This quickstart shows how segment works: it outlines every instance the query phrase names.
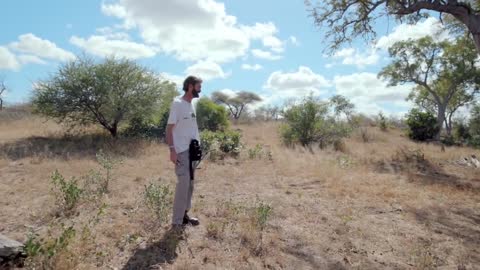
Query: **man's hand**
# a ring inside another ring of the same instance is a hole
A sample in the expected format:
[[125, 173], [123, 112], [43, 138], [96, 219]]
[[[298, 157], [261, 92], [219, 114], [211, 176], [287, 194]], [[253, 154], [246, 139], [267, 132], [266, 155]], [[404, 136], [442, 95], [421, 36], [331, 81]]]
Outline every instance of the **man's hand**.
[[175, 165], [177, 162], [177, 154], [175, 150], [174, 149], [170, 149], [170, 159]]

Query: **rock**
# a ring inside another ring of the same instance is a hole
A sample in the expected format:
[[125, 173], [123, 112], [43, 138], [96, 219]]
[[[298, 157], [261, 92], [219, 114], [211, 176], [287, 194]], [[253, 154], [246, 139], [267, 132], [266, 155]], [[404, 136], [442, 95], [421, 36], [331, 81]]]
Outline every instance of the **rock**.
[[23, 244], [14, 240], [10, 239], [5, 236], [1, 234], [0, 235], [0, 258], [1, 258], [5, 259], [18, 257], [23, 251]]
[[471, 155], [471, 157], [469, 158], [465, 157], [457, 161], [457, 164], [464, 166], [476, 168], [480, 168], [480, 162], [475, 155]]
[[472, 163], [474, 167], [479, 168], [480, 168], [480, 161], [475, 157], [477, 156], [473, 155], [471, 157], [471, 163]]

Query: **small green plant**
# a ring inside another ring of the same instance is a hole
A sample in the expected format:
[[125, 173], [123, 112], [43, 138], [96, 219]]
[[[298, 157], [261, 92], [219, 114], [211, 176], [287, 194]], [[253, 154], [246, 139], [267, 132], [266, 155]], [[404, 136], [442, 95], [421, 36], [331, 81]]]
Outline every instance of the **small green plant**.
[[248, 155], [250, 159], [253, 159], [262, 158], [263, 154], [263, 148], [261, 144], [256, 144], [256, 146], [254, 148], [248, 149]]
[[83, 190], [79, 187], [75, 178], [73, 178], [69, 181], [66, 181], [64, 177], [56, 169], [51, 177], [51, 181], [53, 185], [53, 189], [56, 195], [57, 201], [64, 211], [68, 212], [75, 208], [81, 197]]
[[218, 240], [223, 238], [223, 235], [228, 224], [228, 222], [226, 221], [217, 221], [219, 222], [210, 221], [208, 224], [206, 229], [207, 231], [206, 236], [212, 239]]
[[273, 209], [270, 205], [263, 202], [259, 202], [257, 206], [255, 208], [255, 219], [257, 227], [260, 231], [264, 231], [267, 225], [267, 223], [272, 213]]
[[172, 205], [173, 196], [173, 192], [171, 190], [169, 185], [160, 185], [153, 183], [149, 183], [151, 184], [145, 186], [144, 195], [144, 200], [147, 206], [155, 215], [160, 223], [165, 223], [168, 219], [168, 214], [170, 209]]
[[97, 162], [101, 165], [105, 172], [105, 176], [97, 178], [102, 181], [100, 181], [99, 185], [100, 183], [99, 191], [102, 193], [108, 193], [109, 191], [109, 185], [112, 179], [113, 170], [116, 165], [121, 162], [119, 159], [114, 159], [112, 156], [105, 154], [101, 149], [96, 155]]
[[28, 258], [25, 265], [30, 266], [34, 269], [37, 267], [41, 269], [54, 269], [56, 257], [61, 256], [65, 253], [75, 236], [76, 232], [73, 226], [65, 227], [63, 223], [59, 237], [53, 237], [50, 230], [47, 238], [39, 238], [38, 234], [29, 233], [24, 247], [24, 251]]
[[38, 240], [39, 235], [35, 233], [31, 232], [30, 232], [27, 237], [27, 240], [24, 245], [24, 253], [29, 257], [34, 257], [38, 255], [42, 250], [42, 246], [40, 242]]

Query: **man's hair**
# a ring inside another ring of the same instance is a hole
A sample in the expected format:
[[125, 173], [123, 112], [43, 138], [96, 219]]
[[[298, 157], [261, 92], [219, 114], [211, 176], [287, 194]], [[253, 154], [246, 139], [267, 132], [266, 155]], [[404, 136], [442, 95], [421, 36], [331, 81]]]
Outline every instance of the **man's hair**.
[[201, 83], [202, 81], [199, 77], [193, 76], [189, 76], [184, 80], [183, 85], [183, 90], [186, 92], [188, 90], [188, 86], [191, 85], [193, 86], [198, 83]]

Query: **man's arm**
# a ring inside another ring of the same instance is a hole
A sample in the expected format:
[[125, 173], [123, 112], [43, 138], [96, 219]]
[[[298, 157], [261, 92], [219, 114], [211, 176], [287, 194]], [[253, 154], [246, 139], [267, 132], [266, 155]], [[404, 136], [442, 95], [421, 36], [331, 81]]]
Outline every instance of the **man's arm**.
[[169, 147], [170, 153], [170, 159], [175, 165], [177, 161], [177, 153], [176, 153], [173, 141], [173, 130], [175, 126], [175, 124], [167, 124], [166, 135], [166, 141]]

